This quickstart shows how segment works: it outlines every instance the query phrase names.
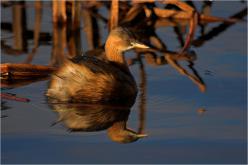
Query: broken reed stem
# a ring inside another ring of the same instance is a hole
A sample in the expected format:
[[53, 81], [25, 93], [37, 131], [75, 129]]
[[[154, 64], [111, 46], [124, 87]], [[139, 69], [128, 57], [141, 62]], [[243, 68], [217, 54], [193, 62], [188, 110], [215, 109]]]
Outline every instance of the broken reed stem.
[[119, 11], [119, 1], [117, 0], [112, 0], [111, 7], [110, 16], [109, 21], [110, 19], [109, 30], [110, 31], [116, 27], [118, 26], [118, 21], [119, 17], [118, 19]]
[[39, 44], [39, 40], [40, 32], [41, 25], [42, 11], [42, 2], [39, 0], [35, 2], [35, 22], [34, 37], [34, 48], [37, 48]]
[[170, 4], [174, 5], [178, 7], [183, 11], [189, 13], [191, 13], [195, 11], [195, 9], [191, 7], [191, 6], [184, 2], [182, 2], [178, 0], [165, 0], [161, 2], [165, 4]]
[[26, 19], [26, 12], [25, 8], [21, 7], [25, 5], [25, 2], [16, 2], [17, 4], [13, 6], [12, 10], [13, 24], [12, 29], [13, 27], [14, 41], [14, 49], [19, 50], [26, 52], [27, 50], [27, 40], [25, 39], [26, 35], [27, 28]]
[[66, 28], [65, 24], [63, 24], [60, 26], [57, 25], [59, 24], [54, 24], [53, 27], [53, 43], [52, 52], [51, 56], [50, 65], [54, 66], [58, 66], [63, 63], [65, 59], [67, 43]]
[[47, 76], [51, 74], [52, 72], [56, 70], [56, 68], [48, 66], [39, 65], [25, 64], [19, 64], [5, 63], [0, 65], [1, 73], [1, 79], [15, 80], [16, 79], [31, 79], [35, 77], [39, 78], [39, 77], [43, 76]]
[[[179, 11], [167, 9], [162, 9], [155, 7], [153, 8], [155, 15], [159, 16], [157, 17], [165, 18], [178, 19], [187, 20], [191, 19], [192, 15], [192, 12]], [[209, 23], [214, 22], [231, 22], [237, 22], [237, 20], [233, 19], [227, 19], [213, 16], [209, 15], [200, 14], [199, 17], [200, 21], [203, 22]]]
[[41, 24], [42, 12], [42, 2], [39, 0], [35, 2], [35, 17], [34, 30], [33, 35], [34, 33], [33, 41], [34, 39], [34, 46], [31, 52], [31, 54], [30, 52], [24, 62], [25, 63], [31, 63], [39, 45], [40, 33]]
[[[88, 46], [90, 50], [97, 48], [101, 43], [100, 34], [100, 30], [96, 18], [94, 18], [89, 10], [82, 10], [82, 14], [84, 27], [83, 29], [86, 35]], [[94, 12], [97, 12], [97, 9], [95, 9], [96, 11]]]
[[82, 10], [82, 15], [84, 27], [83, 29], [86, 35], [88, 47], [90, 50], [93, 49], [94, 49], [93, 29], [92, 21], [93, 21], [90, 13], [89, 10], [85, 9], [86, 10]]
[[142, 13], [143, 8], [142, 5], [138, 4], [136, 4], [132, 5], [132, 6], [126, 14], [124, 18], [125, 19], [120, 20], [123, 22], [129, 22], [133, 20], [141, 11]]
[[67, 18], [66, 13], [66, 1], [64, 0], [53, 0], [53, 5], [52, 3], [53, 11], [53, 22], [56, 23], [62, 23], [66, 22]]
[[190, 21], [189, 27], [189, 31], [185, 41], [185, 43], [182, 49], [179, 54], [183, 53], [184, 52], [190, 47], [191, 43], [192, 39], [193, 40], [197, 25], [198, 25], [198, 14], [197, 12], [193, 12], [192, 17]]

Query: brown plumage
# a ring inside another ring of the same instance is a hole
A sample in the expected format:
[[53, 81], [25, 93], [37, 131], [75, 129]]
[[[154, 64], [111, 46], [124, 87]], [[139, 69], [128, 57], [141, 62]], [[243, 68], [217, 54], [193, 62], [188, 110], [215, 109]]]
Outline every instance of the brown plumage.
[[136, 41], [133, 34], [126, 28], [119, 27], [111, 31], [106, 42], [105, 46], [106, 60], [100, 60], [94, 57], [84, 55], [77, 62], [68, 60], [67, 59], [64, 63], [52, 77], [49, 88], [47, 92], [47, 96], [59, 102], [73, 102], [96, 103], [108, 103], [115, 104], [133, 105], [136, 97], [137, 91], [137, 87], [134, 79], [130, 72], [123, 55], [124, 52], [128, 50], [136, 47], [141, 48], [148, 48], [148, 47]]

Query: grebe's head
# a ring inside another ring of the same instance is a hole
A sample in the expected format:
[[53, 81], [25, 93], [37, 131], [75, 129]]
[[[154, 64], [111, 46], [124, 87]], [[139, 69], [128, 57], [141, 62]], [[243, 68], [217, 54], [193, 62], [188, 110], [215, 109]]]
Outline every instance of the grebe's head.
[[123, 52], [129, 50], [133, 48], [150, 48], [144, 44], [143, 44], [136, 40], [135, 36], [131, 31], [126, 28], [122, 27], [118, 27], [114, 29], [113, 29], [110, 33], [107, 39], [105, 47], [106, 51], [109, 49], [114, 49], [120, 52]]

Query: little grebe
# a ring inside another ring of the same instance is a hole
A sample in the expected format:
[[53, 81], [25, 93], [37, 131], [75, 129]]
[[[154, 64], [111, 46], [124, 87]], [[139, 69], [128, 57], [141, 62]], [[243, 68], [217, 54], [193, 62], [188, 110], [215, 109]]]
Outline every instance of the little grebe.
[[56, 100], [60, 102], [74, 102], [97, 103], [114, 103], [123, 104], [131, 106], [134, 102], [136, 97], [137, 91], [137, 87], [134, 79], [130, 72], [127, 64], [124, 58], [124, 52], [133, 48], [149, 48], [145, 45], [140, 43], [135, 39], [133, 34], [127, 29], [122, 27], [117, 27], [111, 31], [107, 39], [105, 46], [106, 60], [100, 60], [94, 57], [90, 56], [83, 55], [79, 61], [75, 62], [68, 60], [66, 60], [62, 66], [52, 75], [50, 84], [49, 88], [47, 92], [47, 96]]

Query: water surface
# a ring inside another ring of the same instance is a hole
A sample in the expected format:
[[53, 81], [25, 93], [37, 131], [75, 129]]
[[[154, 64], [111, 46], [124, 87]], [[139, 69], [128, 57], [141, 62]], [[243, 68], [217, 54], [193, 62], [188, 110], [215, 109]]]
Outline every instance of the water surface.
[[[128, 126], [135, 130], [139, 130], [142, 114], [144, 118], [143, 125], [144, 132], [149, 136], [133, 143], [121, 144], [111, 141], [107, 136], [106, 130], [94, 132], [71, 132], [61, 123], [51, 125], [58, 119], [58, 115], [48, 104], [45, 95], [48, 86], [49, 80], [41, 81], [14, 88], [3, 88], [1, 92], [9, 92], [30, 99], [28, 103], [2, 99], [1, 140], [1, 163], [121, 163], [225, 163], [230, 163], [234, 164], [247, 163], [247, 102], [247, 64], [247, 22], [240, 22], [231, 26], [217, 36], [207, 41], [200, 47], [193, 46], [192, 50], [196, 52], [197, 58], [194, 62], [194, 67], [206, 85], [206, 92], [201, 92], [196, 84], [186, 76], [181, 76], [176, 69], [169, 65], [150, 65], [143, 57], [143, 71], [138, 63], [130, 66], [131, 71], [135, 78], [140, 90], [138, 96], [129, 116]], [[212, 8], [212, 15], [226, 18], [245, 8], [245, 3], [235, 2], [215, 2]], [[172, 27], [156, 29], [158, 35], [170, 50], [176, 51], [180, 50], [180, 45]], [[52, 41], [39, 45], [31, 63], [45, 65], [49, 64], [52, 48]], [[34, 46], [33, 40], [28, 40], [28, 53], [13, 56], [1, 51], [1, 63], [23, 63]], [[53, 35], [51, 15], [51, 9], [47, 4], [42, 16], [41, 31]], [[34, 9], [31, 4], [26, 8], [27, 16], [27, 27], [33, 30], [34, 22]], [[11, 7], [1, 8], [1, 22], [11, 22]], [[1, 30], [1, 38], [10, 46], [13, 42], [13, 33], [6, 30]], [[84, 32], [82, 27], [81, 32], [81, 38], [83, 50], [89, 50]], [[106, 27], [102, 26], [102, 40], [106, 40], [107, 32]], [[179, 64], [192, 73], [186, 60]], [[207, 26], [207, 32], [220, 24], [214, 23]], [[135, 58], [134, 52], [127, 52], [126, 58]], [[200, 36], [199, 28], [195, 37]]]

